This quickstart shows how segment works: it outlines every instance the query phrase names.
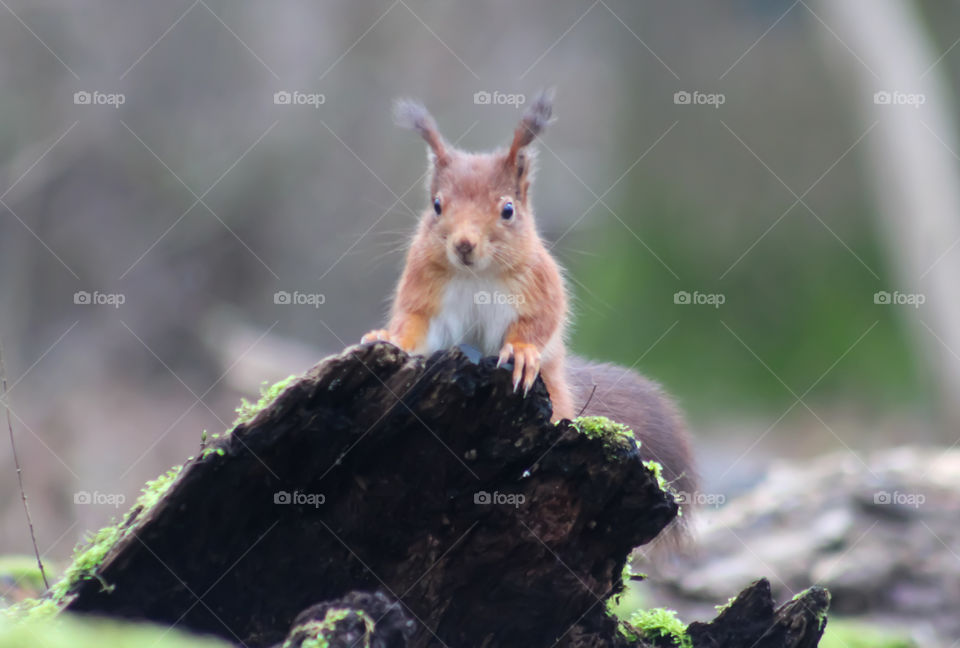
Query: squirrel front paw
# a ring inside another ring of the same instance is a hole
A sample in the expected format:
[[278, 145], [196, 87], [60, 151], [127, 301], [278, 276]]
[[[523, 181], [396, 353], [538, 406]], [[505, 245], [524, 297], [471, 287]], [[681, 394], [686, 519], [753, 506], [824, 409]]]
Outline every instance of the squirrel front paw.
[[364, 344], [377, 341], [384, 341], [396, 344], [394, 340], [390, 335], [388, 330], [384, 329], [377, 329], [369, 332], [362, 337], [361, 344]]
[[532, 343], [505, 343], [500, 352], [497, 365], [498, 367], [513, 358], [513, 388], [515, 393], [522, 382], [524, 388], [523, 393], [525, 397], [533, 385], [540, 370], [541, 354], [538, 348]]

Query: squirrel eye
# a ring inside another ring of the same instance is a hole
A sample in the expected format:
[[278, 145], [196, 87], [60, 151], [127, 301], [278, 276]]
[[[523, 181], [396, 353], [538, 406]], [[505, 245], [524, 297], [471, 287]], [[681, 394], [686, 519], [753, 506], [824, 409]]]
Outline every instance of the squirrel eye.
[[435, 198], [433, 204], [434, 209], [435, 213], [439, 216], [442, 212], [442, 208], [441, 203], [439, 198]]
[[509, 220], [513, 217], [514, 213], [514, 206], [512, 202], [508, 201], [504, 205], [501, 212], [501, 217], [505, 220]]

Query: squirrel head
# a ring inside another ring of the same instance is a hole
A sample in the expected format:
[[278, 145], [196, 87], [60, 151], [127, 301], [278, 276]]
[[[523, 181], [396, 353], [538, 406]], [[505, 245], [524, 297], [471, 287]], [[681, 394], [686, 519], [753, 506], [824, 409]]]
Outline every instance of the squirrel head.
[[428, 183], [430, 203], [422, 218], [418, 235], [427, 242], [426, 251], [436, 263], [445, 265], [453, 270], [473, 273], [507, 271], [528, 260], [533, 246], [539, 244], [530, 198], [535, 151], [528, 147], [551, 119], [553, 94], [548, 91], [541, 94], [526, 111], [516, 129], [510, 147], [487, 153], [473, 153], [461, 151], [448, 144], [440, 134], [432, 117], [421, 104], [403, 99], [395, 104], [395, 117], [399, 125], [417, 131], [427, 143], [429, 164]]

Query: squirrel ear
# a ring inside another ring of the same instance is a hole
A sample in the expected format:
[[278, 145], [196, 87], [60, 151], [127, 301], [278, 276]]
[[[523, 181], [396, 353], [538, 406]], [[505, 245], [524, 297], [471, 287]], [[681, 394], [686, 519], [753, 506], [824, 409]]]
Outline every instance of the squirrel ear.
[[509, 166], [519, 165], [520, 161], [519, 155], [522, 149], [528, 146], [543, 130], [550, 121], [554, 96], [553, 88], [540, 93], [537, 98], [525, 113], [515, 131], [513, 140], [505, 158], [505, 163]]
[[536, 165], [537, 153], [536, 149], [528, 148], [518, 152], [516, 160], [515, 173], [516, 191], [517, 199], [524, 204], [527, 200], [536, 169]]
[[445, 144], [442, 137], [437, 129], [435, 121], [423, 105], [418, 102], [406, 99], [397, 99], [394, 104], [394, 118], [397, 125], [418, 132], [428, 145], [430, 153], [430, 161], [435, 166], [445, 165], [449, 159]]

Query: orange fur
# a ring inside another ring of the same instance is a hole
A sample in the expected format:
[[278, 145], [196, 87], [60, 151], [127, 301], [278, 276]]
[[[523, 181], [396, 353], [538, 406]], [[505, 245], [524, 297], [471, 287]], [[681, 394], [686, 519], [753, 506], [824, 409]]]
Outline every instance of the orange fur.
[[[572, 401], [564, 367], [565, 348], [563, 338], [568, 317], [566, 289], [559, 268], [537, 233], [529, 190], [532, 177], [533, 152], [526, 149], [550, 119], [550, 96], [544, 95], [534, 102], [517, 128], [510, 149], [484, 153], [462, 152], [445, 143], [428, 113], [420, 105], [405, 101], [397, 105], [398, 122], [421, 133], [431, 150], [430, 207], [424, 212], [408, 252], [386, 330], [371, 331], [362, 340], [387, 340], [410, 352], [425, 351], [432, 322], [443, 314], [447, 286], [456, 278], [502, 286], [515, 301], [515, 318], [507, 325], [500, 341], [499, 362], [514, 361], [513, 378], [515, 389], [529, 390], [538, 374], [542, 376], [552, 400], [555, 420], [573, 417]], [[505, 219], [503, 215], [507, 203], [513, 204], [513, 216]], [[435, 214], [434, 201], [440, 202], [441, 214]]]

